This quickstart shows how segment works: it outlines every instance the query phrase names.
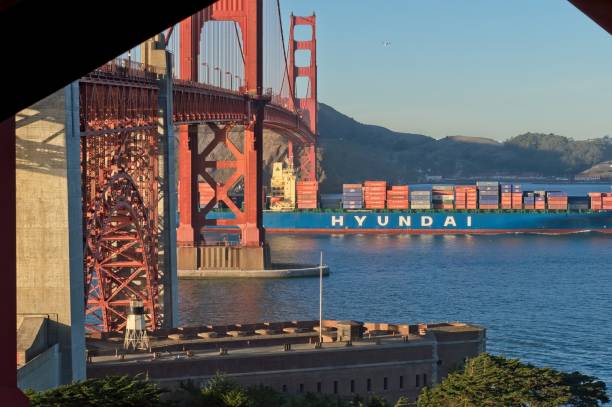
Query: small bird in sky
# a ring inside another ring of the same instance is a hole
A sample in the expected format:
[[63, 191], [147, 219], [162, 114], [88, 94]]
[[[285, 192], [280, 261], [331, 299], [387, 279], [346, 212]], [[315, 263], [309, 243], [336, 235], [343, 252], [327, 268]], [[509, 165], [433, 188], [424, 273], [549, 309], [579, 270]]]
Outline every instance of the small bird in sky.
[[391, 42], [389, 41], [383, 41], [382, 44], [384, 47], [389, 47], [391, 46]]

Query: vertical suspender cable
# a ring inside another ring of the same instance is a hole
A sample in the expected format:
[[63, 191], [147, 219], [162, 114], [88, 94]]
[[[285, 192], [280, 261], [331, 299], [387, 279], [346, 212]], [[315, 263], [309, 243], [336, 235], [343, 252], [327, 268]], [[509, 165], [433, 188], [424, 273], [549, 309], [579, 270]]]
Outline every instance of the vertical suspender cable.
[[232, 58], [232, 54], [233, 50], [231, 44], [230, 27], [229, 22], [226, 22], [225, 27], [225, 33], [227, 44], [227, 68], [226, 72], [230, 72], [228, 76], [229, 81], [228, 86], [229, 90], [230, 88], [231, 90], [233, 81], [231, 76], [232, 74], [232, 69], [233, 71], [231, 64]]
[[217, 35], [219, 28], [219, 24], [217, 21], [214, 26], [214, 45], [213, 45], [215, 50], [214, 61], [214, 69], [211, 68], [214, 80], [215, 85], [220, 87], [220, 83], [216, 83], [217, 81], [218, 76], [216, 72], [216, 70], [218, 67], [219, 54], [219, 50], [218, 35]]
[[[241, 67], [238, 74], [240, 77], [241, 82], [244, 81], [244, 69], [245, 61], [242, 43], [242, 38], [239, 34], [238, 30], [238, 26], [236, 22], [233, 22], [235, 34], [239, 49], [242, 63]], [[240, 86], [240, 82], [239, 85], [237, 86]]]

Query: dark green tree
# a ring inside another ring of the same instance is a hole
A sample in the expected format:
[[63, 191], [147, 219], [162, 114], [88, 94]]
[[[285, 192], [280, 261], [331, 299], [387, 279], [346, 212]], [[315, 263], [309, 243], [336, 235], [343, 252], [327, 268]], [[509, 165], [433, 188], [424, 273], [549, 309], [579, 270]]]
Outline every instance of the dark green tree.
[[596, 407], [602, 404], [611, 402], [606, 392], [606, 384], [595, 377], [585, 375], [578, 372], [573, 372], [571, 373], [563, 373], [562, 376], [564, 384], [570, 388], [571, 398], [569, 404], [578, 407]]
[[388, 407], [389, 405], [386, 401], [386, 400], [381, 397], [375, 395], [370, 397], [367, 403], [367, 407]]
[[395, 407], [407, 407], [415, 405], [407, 398], [403, 396], [399, 398], [394, 406]]
[[31, 407], [96, 407], [105, 406], [128, 407], [160, 407], [169, 405], [160, 399], [163, 391], [151, 382], [141, 380], [137, 377], [119, 376], [111, 376], [100, 379], [92, 379], [58, 387], [47, 391], [40, 392], [26, 391]]
[[431, 389], [423, 389], [417, 403], [418, 407], [480, 407], [497, 406], [520, 407], [553, 407], [566, 406], [586, 407], [597, 406], [598, 402], [607, 403], [606, 386], [595, 378], [578, 374], [568, 374], [548, 368], [539, 368], [532, 365], [523, 363], [516, 359], [507, 359], [501, 356], [494, 356], [485, 353], [468, 361], [462, 371], [452, 373], [438, 385]]

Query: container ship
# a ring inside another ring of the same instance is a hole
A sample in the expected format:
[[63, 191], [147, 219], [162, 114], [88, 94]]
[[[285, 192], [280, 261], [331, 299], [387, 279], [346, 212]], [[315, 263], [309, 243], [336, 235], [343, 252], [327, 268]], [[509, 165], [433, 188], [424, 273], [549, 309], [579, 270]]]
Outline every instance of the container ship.
[[[564, 191], [524, 191], [521, 184], [500, 183], [495, 181], [480, 181], [473, 185], [436, 185], [424, 190], [405, 185], [388, 185], [386, 181], [366, 181], [361, 184], [343, 184], [341, 199], [321, 206], [317, 181], [297, 181], [291, 168], [284, 168], [280, 162], [274, 166], [267, 208], [263, 214], [263, 225], [268, 233], [324, 233], [347, 234], [372, 233], [403, 234], [487, 234], [520, 233], [559, 234], [586, 232], [612, 233], [612, 193], [590, 192], [584, 196], [570, 196]], [[218, 210], [207, 214], [208, 218], [231, 218], [233, 214], [227, 211]], [[201, 194], [210, 199], [210, 192]], [[209, 203], [200, 201], [201, 206]]]

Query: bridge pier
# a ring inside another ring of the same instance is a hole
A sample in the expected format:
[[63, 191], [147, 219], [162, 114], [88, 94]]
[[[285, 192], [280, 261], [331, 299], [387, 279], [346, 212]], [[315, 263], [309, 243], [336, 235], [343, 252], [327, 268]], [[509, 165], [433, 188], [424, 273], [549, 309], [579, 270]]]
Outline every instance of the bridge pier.
[[270, 261], [269, 246], [265, 245], [261, 247], [252, 247], [232, 245], [202, 245], [204, 246], [179, 247], [179, 270], [183, 272], [188, 271], [212, 269], [215, 270], [254, 270], [263, 271], [270, 267]]
[[177, 227], [176, 215], [177, 211], [176, 171], [175, 164], [177, 159], [172, 112], [173, 100], [172, 55], [159, 43], [160, 37], [155, 41], [147, 41], [151, 59], [156, 58], [166, 69], [166, 74], [159, 81], [160, 89], [159, 98], [158, 131], [160, 135], [162, 158], [160, 162], [163, 172], [162, 197], [163, 230], [161, 240], [163, 244], [163, 268], [162, 283], [164, 290], [164, 294], [162, 298], [164, 311], [163, 328], [172, 328], [178, 326], [178, 288], [177, 265], [177, 235], [175, 231]]
[[263, 161], [263, 103], [257, 100], [255, 117], [252, 124], [245, 128], [244, 143], [245, 172], [244, 177], [244, 211], [245, 215], [244, 224], [240, 226], [242, 234], [241, 239], [242, 245], [248, 248], [261, 248], [265, 241], [265, 236], [263, 226], [263, 198], [262, 183]]
[[[14, 176], [16, 180], [15, 196], [19, 203], [13, 218], [17, 223], [12, 252], [16, 254], [17, 276], [17, 323], [21, 323], [27, 316], [36, 315], [46, 319], [47, 340], [45, 350], [54, 345], [59, 344], [59, 352], [49, 360], [49, 364], [39, 366], [36, 370], [26, 364], [24, 370], [19, 370], [18, 377], [22, 383], [23, 372], [28, 371], [28, 385], [64, 384], [85, 378], [85, 369], [83, 249], [83, 220], [81, 190], [79, 116], [79, 82], [75, 82], [18, 113], [13, 148], [17, 150], [16, 157], [17, 168]], [[57, 363], [58, 367], [53, 377], [49, 377], [49, 370]], [[14, 358], [15, 346], [11, 350]]]

